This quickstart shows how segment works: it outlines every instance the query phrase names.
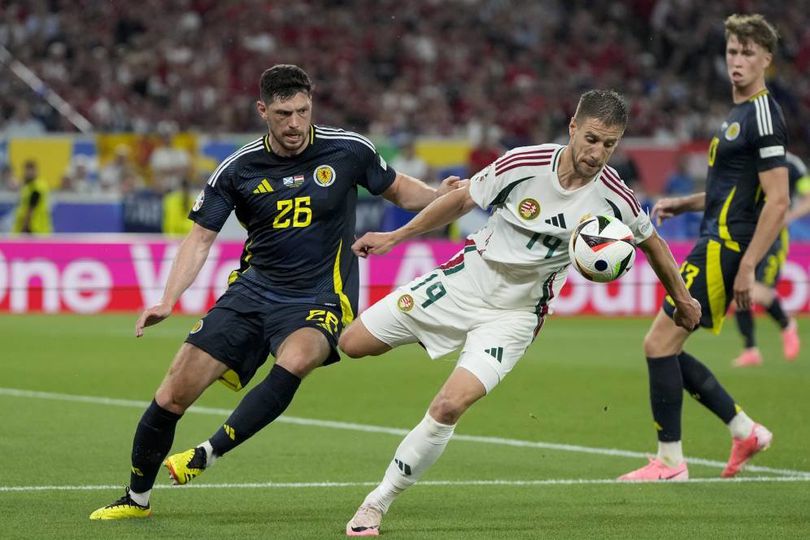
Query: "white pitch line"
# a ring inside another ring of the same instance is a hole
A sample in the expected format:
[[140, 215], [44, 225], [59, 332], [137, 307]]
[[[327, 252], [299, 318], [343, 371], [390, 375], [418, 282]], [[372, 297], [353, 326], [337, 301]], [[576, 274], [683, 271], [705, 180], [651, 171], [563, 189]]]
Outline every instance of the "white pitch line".
[[[418, 482], [418, 486], [436, 487], [491, 486], [530, 487], [539, 486], [604, 485], [639, 486], [639, 482], [624, 482], [613, 479], [556, 479], [534, 480], [500, 480], [439, 480]], [[263, 483], [192, 484], [184, 486], [155, 485], [153, 489], [287, 489], [375, 487], [379, 482], [267, 482]], [[0, 493], [18, 493], [52, 491], [95, 491], [120, 489], [121, 485], [45, 485], [41, 486], [0, 486]], [[714, 478], [700, 478], [674, 483], [703, 484], [717, 483], [722, 484], [747, 483], [810, 482], [810, 477], [804, 476], [776, 477], [761, 477], [745, 477], [732, 479]]]
[[[541, 449], [632, 458], [647, 458], [647, 453], [616, 449], [522, 440], [497, 437], [454, 434], [453, 440], [516, 447]], [[34, 391], [0, 387], [0, 396], [5, 396], [85, 403], [144, 409], [148, 406], [150, 402], [101, 397]], [[409, 429], [395, 428], [346, 422], [311, 419], [281, 415], [275, 422], [326, 428], [403, 436], [409, 433]], [[745, 466], [747, 471], [781, 475], [791, 477], [810, 477], [810, 471], [805, 471], [749, 465]], [[200, 414], [227, 417], [233, 411], [230, 409], [194, 406], [186, 412]], [[725, 468], [725, 462], [700, 458], [689, 458], [688, 463], [716, 468]]]

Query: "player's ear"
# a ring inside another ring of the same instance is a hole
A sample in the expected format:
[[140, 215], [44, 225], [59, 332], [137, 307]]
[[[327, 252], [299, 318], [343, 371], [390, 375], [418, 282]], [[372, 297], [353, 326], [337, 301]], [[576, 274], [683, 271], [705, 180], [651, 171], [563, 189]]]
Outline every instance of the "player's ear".
[[575, 117], [571, 117], [569, 124], [569, 135], [572, 139], [573, 138], [576, 130], [577, 125], [576, 122]]
[[256, 104], [257, 110], [260, 116], [265, 120], [267, 120], [267, 108], [264, 102], [260, 100], [257, 100]]

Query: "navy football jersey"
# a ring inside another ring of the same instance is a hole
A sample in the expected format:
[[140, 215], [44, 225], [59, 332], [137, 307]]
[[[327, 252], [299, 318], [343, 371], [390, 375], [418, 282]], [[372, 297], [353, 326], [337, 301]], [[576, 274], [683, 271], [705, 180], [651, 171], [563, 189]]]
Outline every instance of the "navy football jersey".
[[787, 136], [785, 123], [781, 109], [765, 89], [748, 100], [733, 107], [717, 134], [713, 138], [709, 148], [705, 211], [701, 225], [701, 236], [708, 236], [723, 242], [728, 247], [739, 251], [747, 246], [753, 236], [764, 201], [764, 194], [760, 185], [758, 173], [778, 167], [787, 167], [786, 158]]
[[354, 240], [357, 184], [378, 196], [393, 183], [396, 173], [381, 157], [368, 139], [355, 133], [334, 128], [312, 125], [308, 146], [300, 154], [290, 157], [279, 156], [271, 150], [268, 135], [249, 143], [224, 160], [210, 177], [189, 215], [190, 219], [209, 230], [219, 231], [233, 210], [247, 232], [240, 268], [230, 277], [247, 283], [253, 293], [278, 301], [299, 302], [338, 303], [342, 310], [344, 323], [349, 323], [357, 309], [359, 280], [357, 259], [349, 249]]

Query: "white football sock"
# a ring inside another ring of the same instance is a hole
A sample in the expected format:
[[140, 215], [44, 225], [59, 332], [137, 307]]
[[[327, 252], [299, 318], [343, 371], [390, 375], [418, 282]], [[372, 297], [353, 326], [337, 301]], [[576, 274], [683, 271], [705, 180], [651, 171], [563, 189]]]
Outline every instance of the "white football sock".
[[748, 437], [754, 427], [754, 422], [745, 412], [740, 410], [731, 421], [727, 424], [732, 436], [737, 439], [744, 439]]
[[217, 458], [213, 452], [213, 448], [210, 442], [207, 440], [204, 442], [197, 446], [203, 449], [206, 454], [206, 468], [207, 468], [213, 465]]
[[146, 491], [142, 493], [136, 493], [130, 489], [129, 494], [132, 501], [140, 505], [145, 507], [149, 505], [149, 501], [151, 492], [151, 489]]
[[681, 441], [671, 442], [664, 442], [658, 441], [658, 449], [657, 458], [669, 467], [675, 467], [680, 465], [684, 460]]
[[415, 483], [430, 466], [440, 457], [453, 434], [455, 425], [445, 425], [434, 420], [430, 415], [426, 414], [422, 421], [403, 439], [396, 451], [394, 458], [388, 467], [381, 483], [365, 498], [363, 505], [370, 504], [379, 508], [385, 513], [397, 495]]

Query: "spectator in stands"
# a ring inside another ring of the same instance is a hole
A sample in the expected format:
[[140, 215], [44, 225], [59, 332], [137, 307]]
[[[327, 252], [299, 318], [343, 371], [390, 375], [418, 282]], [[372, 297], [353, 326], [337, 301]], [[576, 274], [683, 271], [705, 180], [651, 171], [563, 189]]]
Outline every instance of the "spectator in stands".
[[49, 189], [47, 183], [39, 176], [37, 162], [29, 159], [24, 163], [23, 182], [20, 188], [20, 197], [12, 230], [16, 233], [39, 234], [48, 234], [52, 232], [49, 199]]
[[179, 189], [184, 178], [190, 172], [191, 162], [191, 156], [186, 150], [173, 145], [174, 128], [164, 128], [160, 135], [160, 141], [158, 146], [152, 150], [149, 159], [149, 165], [152, 171], [153, 187], [160, 192], [168, 193]]
[[99, 173], [100, 187], [104, 192], [119, 193], [123, 191], [123, 178], [130, 173], [134, 174], [134, 166], [131, 162], [131, 148], [125, 144], [118, 144], [114, 150], [114, 155], [112, 159], [102, 167]]
[[45, 127], [43, 123], [32, 115], [29, 104], [23, 100], [19, 100], [10, 119], [5, 124], [3, 131], [3, 137], [8, 138], [28, 138], [42, 136], [45, 132]]
[[16, 191], [19, 187], [18, 181], [13, 172], [13, 170], [10, 164], [6, 162], [0, 164], [0, 191]]
[[391, 165], [394, 170], [407, 174], [416, 178], [424, 179], [425, 181], [430, 182], [434, 180], [435, 174], [431, 169], [427, 162], [419, 156], [416, 152], [415, 140], [409, 136], [401, 142], [397, 155], [391, 160]]
[[483, 130], [478, 143], [471, 150], [467, 162], [467, 176], [472, 176], [497, 159], [503, 152], [503, 148], [498, 144], [495, 132], [491, 127]]
[[695, 181], [688, 169], [688, 155], [682, 154], [676, 159], [676, 168], [669, 176], [666, 182], [665, 193], [670, 196], [675, 196], [688, 195], [694, 193]]
[[74, 157], [62, 178], [61, 187], [61, 191], [67, 191], [87, 194], [100, 193], [98, 175], [93, 166], [93, 158], [86, 155], [80, 154]]

